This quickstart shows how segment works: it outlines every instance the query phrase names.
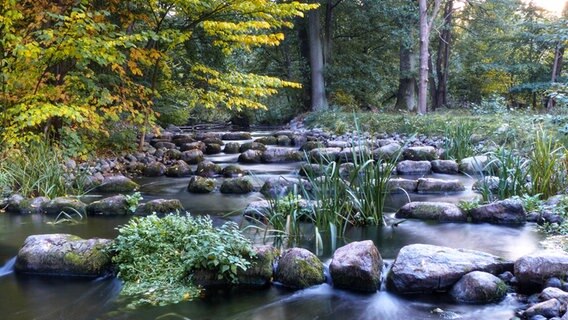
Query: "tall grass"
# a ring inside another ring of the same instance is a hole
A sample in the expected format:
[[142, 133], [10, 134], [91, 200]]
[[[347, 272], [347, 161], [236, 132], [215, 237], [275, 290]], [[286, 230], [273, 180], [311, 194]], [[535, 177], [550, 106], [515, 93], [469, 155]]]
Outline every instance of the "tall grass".
[[63, 164], [64, 158], [61, 152], [55, 147], [51, 146], [46, 143], [38, 143], [22, 149], [15, 149], [5, 152], [2, 157], [0, 164], [0, 181], [1, 187], [20, 194], [27, 197], [44, 196], [51, 198], [71, 194], [76, 194], [81, 192], [80, 188], [72, 185], [65, 177], [69, 174]]
[[559, 145], [551, 136], [547, 135], [544, 131], [540, 130], [536, 134], [535, 140], [533, 144], [532, 150], [529, 155], [530, 159], [530, 164], [529, 169], [531, 180], [531, 191], [532, 195], [541, 194], [544, 199], [554, 195], [560, 192], [565, 192], [568, 185], [568, 179], [567, 175], [568, 165], [566, 156], [567, 152], [565, 147]]
[[486, 165], [485, 169], [490, 175], [498, 178], [498, 184], [494, 191], [486, 185], [482, 186], [482, 194], [484, 202], [489, 202], [501, 199], [505, 199], [515, 196], [521, 196], [527, 193], [529, 190], [528, 186], [530, 161], [517, 153], [504, 147], [500, 147], [495, 151], [487, 154], [490, 160]]
[[475, 126], [472, 121], [465, 120], [461, 125], [455, 126], [446, 126], [444, 133], [445, 139], [444, 148], [448, 158], [460, 161], [463, 159], [474, 155], [475, 150], [471, 138], [474, 132]]

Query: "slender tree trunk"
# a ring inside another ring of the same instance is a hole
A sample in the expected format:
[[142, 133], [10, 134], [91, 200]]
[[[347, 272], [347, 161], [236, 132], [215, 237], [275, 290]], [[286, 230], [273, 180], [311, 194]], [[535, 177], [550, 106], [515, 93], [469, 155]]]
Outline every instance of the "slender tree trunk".
[[399, 53], [400, 55], [400, 73], [397, 95], [396, 109], [404, 109], [410, 111], [415, 111], [417, 106], [417, 93], [416, 70], [416, 62], [417, 58], [416, 54], [412, 49], [406, 48], [404, 44], [401, 44]]
[[431, 55], [429, 55], [428, 62], [428, 80], [430, 96], [431, 109], [432, 111], [436, 110], [437, 106], [436, 105], [436, 99], [437, 87], [436, 78], [434, 72], [435, 70], [433, 64], [433, 60]]
[[[551, 83], [553, 83], [557, 82], [557, 80], [561, 72], [563, 62], [564, 48], [559, 42], [556, 47], [553, 66], [551, 74]], [[549, 109], [553, 107], [555, 103], [555, 97], [549, 95], [547, 101], [546, 108]]]
[[324, 64], [328, 65], [331, 61], [332, 49], [332, 42], [333, 20], [333, 12], [334, 6], [332, 0], [326, 0], [325, 11], [324, 37], [323, 43], [324, 59]]
[[429, 38], [432, 24], [439, 10], [441, 0], [434, 0], [434, 6], [430, 18], [428, 15], [428, 8], [426, 0], [419, 0], [420, 49], [420, 68], [419, 73], [418, 96], [418, 114], [425, 114], [427, 111], [428, 83], [428, 77], [429, 43]]
[[447, 96], [447, 90], [449, 74], [449, 60], [451, 49], [451, 36], [453, 5], [453, 0], [448, 0], [444, 8], [444, 21], [439, 41], [437, 60], [436, 64], [437, 78], [437, 88], [435, 94], [435, 100], [434, 107], [436, 108], [448, 105]]
[[328, 103], [326, 98], [324, 74], [324, 57], [321, 37], [320, 32], [320, 27], [319, 10], [311, 10], [308, 14], [308, 35], [309, 49], [311, 73], [311, 109], [315, 111], [328, 110]]

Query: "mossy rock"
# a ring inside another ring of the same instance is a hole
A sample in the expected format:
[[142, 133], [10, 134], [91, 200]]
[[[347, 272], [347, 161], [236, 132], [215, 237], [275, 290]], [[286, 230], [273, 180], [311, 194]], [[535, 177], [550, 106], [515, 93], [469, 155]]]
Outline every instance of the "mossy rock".
[[111, 240], [105, 239], [85, 239], [69, 234], [45, 234], [29, 236], [25, 241], [23, 246], [19, 251], [16, 259], [15, 268], [16, 272], [64, 276], [98, 277], [106, 274], [111, 271], [111, 258], [107, 251], [108, 246], [111, 244]]
[[256, 139], [254, 142], [256, 142], [261, 143], [265, 145], [277, 145], [278, 141], [278, 140], [276, 137], [272, 136], [267, 136]]
[[212, 143], [206, 145], [206, 149], [204, 153], [209, 155], [213, 154], [217, 154], [221, 153], [222, 149], [222, 146], [218, 144], [214, 143]]
[[86, 204], [82, 202], [76, 198], [68, 197], [58, 197], [44, 204], [43, 208], [46, 215], [51, 215], [56, 216], [63, 212], [69, 215], [74, 215], [78, 214], [82, 215], [82, 216], [86, 214]]
[[220, 165], [216, 164], [211, 161], [206, 160], [201, 162], [197, 165], [196, 174], [197, 175], [204, 177], [213, 177], [217, 175], [221, 172], [222, 169]]
[[120, 175], [106, 177], [101, 185], [100, 185], [95, 189], [99, 192], [118, 193], [127, 193], [136, 191], [139, 187], [139, 185], [130, 179], [124, 176]]
[[179, 159], [176, 163], [166, 169], [165, 175], [169, 177], [186, 177], [191, 175], [192, 174], [192, 170], [190, 166], [184, 161]]
[[128, 204], [127, 199], [125, 195], [120, 194], [115, 196], [110, 197], [90, 203], [86, 209], [88, 215], [102, 215], [106, 216], [119, 215], [126, 215], [131, 213], [128, 209]]
[[306, 249], [298, 248], [294, 248], [284, 251], [278, 263], [278, 267], [275, 274], [275, 280], [279, 282], [284, 286], [296, 289], [301, 289], [320, 284], [325, 282], [324, 268], [322, 262], [312, 253]]
[[239, 177], [245, 174], [245, 172], [240, 166], [236, 165], [229, 165], [225, 167], [224, 167], [221, 172], [224, 177], [230, 178]]
[[190, 179], [190, 180], [188, 184], [188, 191], [192, 193], [208, 193], [212, 192], [215, 188], [215, 183], [213, 179], [211, 179], [199, 176], [195, 176]]
[[140, 205], [135, 211], [135, 215], [144, 216], [150, 215], [155, 213], [159, 215], [162, 215], [184, 211], [183, 205], [181, 203], [178, 199], [155, 199]]
[[223, 182], [220, 188], [220, 193], [231, 194], [244, 194], [252, 192], [255, 188], [249, 178], [234, 178], [232, 179], [228, 179]]
[[166, 166], [163, 163], [159, 162], [153, 162], [148, 164], [147, 164], [143, 170], [143, 175], [147, 177], [156, 177], [163, 176], [166, 170]]
[[194, 149], [182, 152], [181, 160], [182, 160], [189, 164], [197, 164], [202, 161], [203, 161], [204, 157], [203, 152], [200, 150]]
[[254, 142], [249, 142], [242, 144], [239, 148], [239, 152], [243, 153], [244, 152], [248, 150], [257, 150], [264, 151], [267, 149], [266, 145], [256, 141]]
[[240, 145], [238, 142], [230, 142], [226, 144], [223, 150], [224, 153], [229, 154], [234, 154], [239, 153]]

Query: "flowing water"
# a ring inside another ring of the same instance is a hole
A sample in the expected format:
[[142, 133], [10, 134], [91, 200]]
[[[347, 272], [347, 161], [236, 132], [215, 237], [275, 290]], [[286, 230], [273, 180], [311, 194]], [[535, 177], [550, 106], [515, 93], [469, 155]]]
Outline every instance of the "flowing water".
[[[113, 238], [118, 234], [115, 228], [129, 220], [124, 217], [90, 217], [82, 223], [71, 225], [46, 223], [53, 219], [39, 215], [23, 216], [0, 213], [0, 319], [74, 319], [137, 319], [325, 319], [403, 319], [407, 320], [434, 319], [510, 319], [519, 305], [512, 295], [500, 303], [478, 306], [454, 304], [446, 295], [414, 296], [398, 296], [383, 290], [373, 294], [361, 294], [332, 289], [329, 283], [298, 291], [292, 291], [276, 286], [261, 290], [237, 289], [227, 292], [210, 292], [201, 300], [163, 307], [146, 307], [130, 311], [119, 295], [121, 285], [118, 279], [81, 279], [19, 275], [13, 272], [14, 258], [26, 237], [33, 234], [50, 233], [71, 233], [86, 238], [92, 237]], [[415, 242], [479, 250], [514, 259], [538, 249], [539, 237], [533, 226], [509, 227], [481, 224], [436, 223], [408, 220], [395, 227], [348, 228], [343, 238], [337, 240], [337, 247], [354, 240], [371, 239], [377, 246], [388, 267], [401, 247]], [[140, 178], [144, 201], [159, 198], [178, 198], [191, 214], [211, 214], [217, 223], [228, 220], [240, 221], [239, 212], [250, 202], [262, 198], [258, 192], [247, 195], [191, 194], [186, 191], [189, 178]], [[242, 166], [251, 172], [256, 185], [260, 186], [265, 179], [278, 176], [295, 177], [299, 167], [298, 163], [285, 164], [263, 164]], [[467, 191], [458, 194], [446, 195], [410, 194], [412, 200], [453, 202], [474, 197], [473, 193]], [[408, 200], [405, 194], [390, 195], [386, 208], [393, 212]], [[208, 158], [223, 165], [236, 162], [238, 156], [219, 154]], [[320, 255], [321, 260], [328, 264], [332, 253], [332, 245], [328, 239]], [[459, 177], [469, 190], [473, 180], [466, 177]], [[315, 251], [315, 243], [307, 241], [302, 246]], [[87, 201], [93, 201], [102, 195], [90, 195]]]

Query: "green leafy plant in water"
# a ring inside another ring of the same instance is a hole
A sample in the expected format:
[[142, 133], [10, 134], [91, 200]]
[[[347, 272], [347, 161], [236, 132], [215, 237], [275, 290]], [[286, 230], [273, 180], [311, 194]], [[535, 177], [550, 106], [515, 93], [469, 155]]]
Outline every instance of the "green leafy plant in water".
[[474, 199], [470, 200], [460, 200], [457, 206], [463, 211], [468, 212], [479, 207], [481, 203], [480, 203], [479, 199]]
[[127, 209], [132, 213], [134, 213], [136, 210], [141, 200], [143, 200], [143, 197], [142, 197], [140, 192], [134, 192], [133, 194], [125, 196], [127, 205]]
[[541, 194], [532, 195], [524, 194], [521, 196], [516, 196], [512, 197], [513, 199], [520, 200], [522, 203], [524, 209], [528, 212], [538, 211], [542, 209], [543, 203], [543, 202], [540, 198]]
[[125, 282], [121, 294], [133, 299], [132, 307], [145, 304], [164, 305], [197, 298], [202, 291], [192, 281], [192, 272], [196, 270], [209, 270], [215, 273], [219, 279], [225, 279], [229, 282], [237, 282], [237, 272], [248, 267], [250, 258], [255, 257], [251, 243], [239, 230], [235, 223], [229, 222], [218, 228], [213, 227], [211, 219], [205, 216], [194, 217], [187, 215], [168, 215], [162, 218], [155, 215], [134, 218], [118, 229], [119, 234], [112, 246], [113, 262], [117, 267], [119, 278]]
[[76, 224], [85, 223], [87, 219], [87, 216], [82, 214], [74, 208], [66, 207], [65, 209], [72, 211], [69, 213], [65, 211], [61, 211], [56, 217], [53, 221], [49, 221], [45, 223], [53, 225], [64, 224], [70, 224], [74, 225]]
[[486, 165], [485, 169], [490, 175], [498, 178], [497, 186], [494, 188], [487, 185], [487, 181], [482, 184], [481, 191], [484, 201], [489, 202], [500, 199], [506, 199], [515, 196], [522, 196], [528, 192], [529, 168], [530, 161], [515, 152], [501, 146], [497, 151], [488, 153], [489, 161]]
[[543, 130], [538, 131], [531, 151], [529, 155], [530, 161], [529, 169], [531, 180], [531, 194], [541, 194], [544, 199], [565, 191], [568, 186], [568, 173], [567, 175], [568, 165], [566, 155], [566, 149], [555, 142], [553, 138], [547, 135]]
[[475, 127], [473, 122], [469, 121], [464, 121], [458, 125], [450, 125], [446, 127], [444, 135], [446, 139], [444, 145], [444, 149], [448, 158], [460, 161], [463, 159], [474, 155], [475, 147], [471, 139]]

